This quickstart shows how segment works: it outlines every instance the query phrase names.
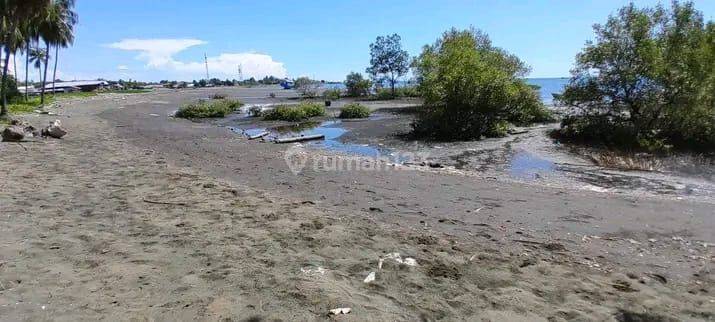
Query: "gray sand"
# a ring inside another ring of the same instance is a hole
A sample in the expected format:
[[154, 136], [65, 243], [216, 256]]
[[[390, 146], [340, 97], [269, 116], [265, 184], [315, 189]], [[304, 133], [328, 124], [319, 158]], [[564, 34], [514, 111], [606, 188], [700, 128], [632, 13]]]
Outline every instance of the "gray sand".
[[[329, 308], [350, 307], [353, 311], [338, 320], [366, 321], [405, 320], [511, 320], [538, 321], [644, 319], [713, 320], [715, 307], [712, 267], [715, 228], [711, 203], [592, 192], [521, 184], [438, 170], [363, 172], [325, 172], [308, 169], [296, 177], [282, 159], [287, 146], [249, 141], [225, 128], [166, 117], [180, 103], [214, 92], [194, 90], [121, 96], [109, 95], [61, 104], [59, 117], [71, 133], [63, 140], [42, 139], [21, 144], [0, 143], [0, 209], [3, 231], [0, 237], [0, 320], [269, 320], [304, 321], [328, 319]], [[220, 89], [262, 103], [271, 89]], [[386, 256], [394, 251], [416, 260], [417, 266], [402, 265]], [[55, 116], [28, 116], [23, 118], [39, 126]], [[373, 270], [377, 279], [368, 285], [362, 281]], [[382, 269], [378, 269], [379, 258], [385, 258]]]

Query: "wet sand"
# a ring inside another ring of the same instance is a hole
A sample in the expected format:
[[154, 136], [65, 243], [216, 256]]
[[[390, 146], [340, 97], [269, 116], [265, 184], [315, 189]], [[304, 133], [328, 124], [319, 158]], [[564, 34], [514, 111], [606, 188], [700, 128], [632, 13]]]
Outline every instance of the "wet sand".
[[[0, 316], [4, 320], [274, 320], [304, 321], [328, 319], [328, 309], [349, 306], [353, 311], [338, 320], [545, 320], [713, 320], [713, 220], [711, 203], [688, 200], [675, 200], [557, 188], [472, 176], [440, 169], [370, 172], [325, 172], [307, 168], [297, 176], [288, 169], [282, 156], [288, 146], [250, 141], [224, 127], [166, 117], [181, 103], [215, 92], [196, 90], [121, 96], [114, 95], [62, 104], [60, 117], [70, 132], [66, 139], [11, 144], [1, 143], [0, 181], [2, 224], [0, 259]], [[250, 102], [265, 102], [269, 89], [221, 90]], [[416, 260], [417, 266], [400, 264], [389, 255], [396, 252]], [[27, 116], [28, 121], [40, 125], [54, 116]], [[370, 272], [376, 272], [375, 282], [362, 282]]]

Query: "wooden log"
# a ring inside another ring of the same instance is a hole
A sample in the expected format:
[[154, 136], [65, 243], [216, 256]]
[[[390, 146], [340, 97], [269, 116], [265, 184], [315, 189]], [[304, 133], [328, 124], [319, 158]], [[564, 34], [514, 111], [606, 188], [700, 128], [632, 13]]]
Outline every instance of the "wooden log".
[[248, 139], [251, 140], [252, 140], [264, 137], [270, 134], [270, 132], [269, 132], [265, 131], [267, 132], [262, 132], [258, 134], [252, 136], [248, 136]]
[[314, 135], [311, 135], [295, 137], [283, 138], [279, 138], [275, 139], [275, 143], [287, 143], [300, 142], [314, 140], [319, 140], [324, 139], [325, 136], [322, 134], [318, 134]]

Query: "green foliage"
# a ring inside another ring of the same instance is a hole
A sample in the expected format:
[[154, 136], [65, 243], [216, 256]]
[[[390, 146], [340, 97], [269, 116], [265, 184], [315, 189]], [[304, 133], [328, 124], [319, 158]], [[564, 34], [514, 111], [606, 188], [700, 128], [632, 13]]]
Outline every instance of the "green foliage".
[[318, 87], [317, 82], [307, 77], [298, 77], [294, 82], [294, 86], [295, 90], [299, 92], [303, 96], [307, 98], [315, 98], [318, 94]]
[[340, 113], [338, 117], [341, 118], [351, 119], [356, 118], [368, 118], [371, 113], [370, 109], [363, 105], [356, 103], [350, 103], [341, 108]]
[[672, 8], [637, 8], [632, 4], [621, 9], [604, 24], [594, 26], [596, 37], [595, 43], [589, 42], [578, 56], [571, 80], [560, 99], [562, 103], [575, 108], [575, 114], [564, 120], [559, 135], [568, 139], [599, 142], [618, 147], [657, 149], [668, 147], [703, 149], [715, 149], [715, 22], [704, 23], [702, 14], [695, 9], [692, 2], [685, 3], [673, 2]]
[[374, 43], [370, 44], [370, 52], [371, 56], [370, 65], [365, 71], [372, 76], [376, 83], [383, 83], [383, 81], [388, 81], [394, 95], [395, 84], [399, 78], [407, 73], [409, 69], [409, 56], [407, 52], [402, 49], [401, 42], [401, 37], [397, 34], [386, 36], [381, 36], [377, 37]]
[[8, 101], [13, 101], [15, 98], [20, 97], [20, 93], [17, 88], [17, 86], [16, 79], [11, 75], [7, 75], [7, 80], [6, 84], [2, 84], [2, 82], [0, 79], [0, 86], [5, 85], [3, 88], [5, 89], [6, 93], [6, 97]]
[[179, 109], [176, 114], [176, 117], [183, 118], [208, 118], [223, 117], [239, 109], [243, 105], [240, 101], [234, 100], [223, 99], [221, 100], [201, 101], [197, 103], [192, 103], [184, 106]]
[[340, 89], [329, 89], [324, 91], [323, 96], [326, 100], [336, 100], [340, 99], [342, 93]]
[[377, 90], [374, 96], [375, 100], [390, 100], [395, 98], [395, 97], [392, 92], [391, 89], [381, 88]]
[[369, 95], [372, 82], [368, 79], [363, 78], [363, 74], [352, 72], [346, 76], [345, 83], [347, 91], [347, 96], [352, 97], [358, 97], [365, 96]]
[[272, 110], [264, 112], [264, 120], [301, 121], [313, 117], [324, 116], [326, 112], [323, 105], [315, 103], [304, 102], [294, 106], [288, 105], [282, 105], [278, 106]]
[[419, 90], [417, 86], [405, 86], [403, 87], [399, 87], [395, 89], [395, 96], [398, 97], [420, 97], [420, 95]]
[[535, 90], [525, 83], [522, 77], [528, 73], [529, 69], [521, 60], [501, 49], [493, 46], [487, 35], [477, 30], [462, 30], [452, 29], [444, 34], [434, 45], [424, 47], [422, 54], [415, 61], [414, 66], [419, 86], [419, 93], [424, 99], [425, 105], [418, 114], [418, 118], [413, 124], [413, 134], [443, 140], [463, 140], [478, 139], [483, 136], [505, 136], [510, 123], [524, 125], [531, 123], [550, 119], [550, 115], [541, 102]]

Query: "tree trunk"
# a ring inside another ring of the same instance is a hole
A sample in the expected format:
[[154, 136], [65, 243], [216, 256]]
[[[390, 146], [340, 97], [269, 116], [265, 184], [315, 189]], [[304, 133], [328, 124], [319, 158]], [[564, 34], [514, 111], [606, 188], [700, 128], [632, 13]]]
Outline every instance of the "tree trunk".
[[16, 53], [14, 53], [13, 56], [13, 76], [15, 79], [16, 84], [18, 81], [17, 72], [17, 68]]
[[41, 106], [44, 106], [44, 102], [45, 102], [44, 98], [46, 81], [48, 67], [49, 59], [49, 53], [50, 47], [49, 42], [46, 41], [46, 55], [44, 65], [44, 75], [42, 79], [41, 98]]
[[[2, 86], [0, 86], [1, 95], [2, 97], [2, 101], [0, 107], [0, 116], [6, 116], [8, 112], [7, 107], [7, 85], [8, 77], [7, 79], [9, 60], [9, 55], [10, 49], [6, 46], [4, 49], [6, 55], [4, 58], [4, 62], [2, 74]], [[8, 42], [11, 43], [13, 42]]]
[[53, 69], [52, 86], [53, 93], [52, 94], [53, 98], [55, 95], [55, 84], [57, 67], [58, 63], [58, 59], [59, 45], [56, 45], [55, 48], [54, 65]]
[[26, 58], [25, 63], [25, 77], [25, 101], [29, 101], [29, 96], [28, 92], [29, 88], [29, 61], [30, 45], [30, 41], [28, 38], [26, 45], [26, 49], [25, 54]]
[[395, 81], [394, 74], [392, 74], [391, 77], [390, 81], [391, 85], [391, 93], [393, 98], [395, 98]]

